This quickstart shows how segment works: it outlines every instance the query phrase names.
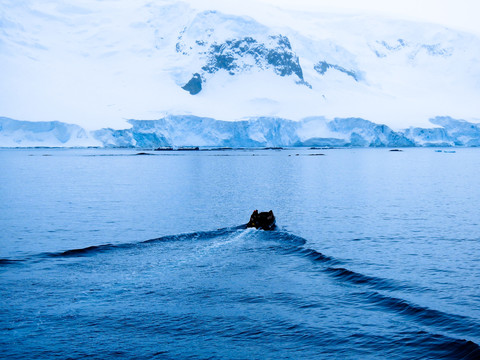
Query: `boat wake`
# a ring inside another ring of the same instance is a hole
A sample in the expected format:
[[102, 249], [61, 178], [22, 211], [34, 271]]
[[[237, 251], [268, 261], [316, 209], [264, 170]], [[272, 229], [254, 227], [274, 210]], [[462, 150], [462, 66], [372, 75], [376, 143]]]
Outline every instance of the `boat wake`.
[[[134, 249], [142, 251], [142, 247], [149, 247], [168, 243], [185, 242], [192, 244], [206, 242], [207, 246], [203, 248], [203, 254], [218, 251], [222, 248], [232, 248], [245, 253], [259, 251], [272, 251], [278, 254], [309, 260], [302, 265], [305, 271], [317, 271], [326, 275], [335, 282], [339, 282], [349, 287], [351, 298], [366, 306], [378, 308], [411, 320], [425, 328], [417, 334], [417, 339], [413, 337], [408, 341], [414, 342], [423, 339], [424, 343], [430, 342], [443, 351], [442, 356], [461, 359], [480, 359], [480, 348], [478, 344], [465, 338], [480, 339], [480, 323], [475, 319], [465, 316], [448, 313], [422, 306], [397, 296], [403, 291], [424, 293], [427, 289], [395, 280], [364, 274], [348, 269], [348, 264], [310, 248], [306, 247], [307, 241], [302, 238], [281, 230], [267, 231], [247, 229], [242, 225], [237, 227], [218, 229], [219, 230], [165, 236], [140, 242], [117, 244], [105, 244], [54, 252], [41, 253], [18, 259], [0, 259], [0, 266], [6, 270], [10, 267], [57, 259], [92, 257], [107, 253], [128, 249]], [[262, 301], [261, 297], [256, 300]]]

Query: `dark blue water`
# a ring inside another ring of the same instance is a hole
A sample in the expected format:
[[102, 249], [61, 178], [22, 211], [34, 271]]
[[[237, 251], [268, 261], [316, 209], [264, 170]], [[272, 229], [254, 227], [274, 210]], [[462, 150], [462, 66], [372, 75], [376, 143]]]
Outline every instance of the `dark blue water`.
[[[254, 151], [153, 152], [151, 156], [136, 156], [135, 150], [26, 150], [0, 150], [0, 357], [11, 359], [54, 358], [262, 359], [267, 358], [340, 359], [480, 359], [480, 210], [479, 149], [459, 149], [455, 154], [437, 153], [430, 149], [407, 149], [402, 152], [390, 152], [386, 149]], [[275, 211], [278, 229], [272, 233], [241, 228], [254, 209]]]

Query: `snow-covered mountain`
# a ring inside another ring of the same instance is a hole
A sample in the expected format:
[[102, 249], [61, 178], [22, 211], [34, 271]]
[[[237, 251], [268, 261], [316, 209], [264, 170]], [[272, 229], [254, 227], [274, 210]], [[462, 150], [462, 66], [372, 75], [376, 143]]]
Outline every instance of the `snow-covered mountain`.
[[480, 118], [480, 40], [476, 36], [435, 25], [357, 15], [322, 14], [286, 11], [273, 7], [228, 11], [208, 7], [200, 1], [140, 0], [132, 2], [73, 0], [66, 3], [59, 0], [1, 0], [0, 17], [0, 117], [46, 120], [56, 119], [94, 129], [109, 127], [120, 129], [126, 127], [125, 119], [156, 119], [171, 115], [191, 114], [200, 117], [234, 121], [256, 117], [283, 118], [297, 121], [306, 117], [347, 118], [362, 118], [385, 124], [396, 130], [407, 127], [433, 127], [427, 120], [442, 114], [471, 121]]
[[323, 117], [311, 117], [296, 121], [280, 118], [262, 117], [233, 122], [198, 117], [189, 115], [179, 116], [170, 115], [157, 120], [129, 120], [131, 127], [127, 129], [117, 130], [109, 128], [88, 132], [78, 126], [56, 122], [31, 122], [0, 118], [0, 147], [63, 146], [61, 147], [88, 146], [144, 148], [197, 146], [202, 147], [230, 147], [234, 148], [251, 147], [385, 147], [439, 146], [480, 146], [480, 124], [444, 117], [438, 117], [430, 120], [437, 128], [416, 128], [412, 127], [402, 131], [394, 131], [390, 127], [359, 118], [337, 118], [330, 120]]

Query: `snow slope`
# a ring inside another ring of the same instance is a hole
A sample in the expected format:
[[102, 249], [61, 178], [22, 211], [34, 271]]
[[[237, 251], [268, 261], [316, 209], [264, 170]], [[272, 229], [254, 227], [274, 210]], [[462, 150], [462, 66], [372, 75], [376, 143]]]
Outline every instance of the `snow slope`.
[[154, 119], [183, 114], [226, 120], [238, 120], [256, 117], [272, 117], [298, 120], [313, 116], [332, 118], [362, 118], [387, 125], [396, 130], [409, 127], [433, 127], [428, 120], [442, 114], [471, 121], [480, 118], [480, 41], [476, 36], [436, 25], [364, 16], [288, 12], [272, 7], [226, 12], [207, 7], [198, 1], [115, 1], [73, 0], [66, 3], [59, 0], [0, 0], [0, 66], [2, 77], [0, 84], [0, 116], [48, 121], [53, 119], [78, 124], [90, 130], [105, 127], [120, 129], [127, 127], [126, 119]]

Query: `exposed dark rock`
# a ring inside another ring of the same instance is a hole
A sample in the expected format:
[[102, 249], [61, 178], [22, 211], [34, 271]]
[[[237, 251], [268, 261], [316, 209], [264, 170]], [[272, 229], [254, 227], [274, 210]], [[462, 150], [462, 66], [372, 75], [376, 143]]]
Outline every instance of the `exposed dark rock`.
[[199, 147], [193, 146], [190, 146], [186, 147], [180, 147], [176, 150], [183, 151], [198, 151], [199, 149]]
[[360, 74], [352, 70], [348, 70], [338, 65], [334, 64], [327, 63], [326, 61], [321, 61], [314, 65], [314, 69], [321, 75], [323, 75], [328, 71], [326, 70], [333, 69], [341, 72], [351, 77], [357, 82], [362, 79], [361, 78]]
[[[206, 41], [196, 41], [196, 44], [203, 48], [198, 54], [207, 56], [205, 64], [198, 73], [195, 73], [190, 81], [181, 88], [188, 91], [193, 95], [198, 94], [202, 89], [202, 84], [205, 83], [207, 74], [213, 74], [221, 70], [226, 70], [231, 76], [256, 68], [263, 70], [272, 69], [279, 76], [288, 76], [292, 75], [298, 78], [297, 83], [306, 86], [311, 87], [304, 79], [302, 69], [299, 62], [299, 58], [292, 49], [289, 39], [285, 36], [281, 35], [269, 36], [267, 41], [262, 42], [252, 37], [246, 37], [238, 39], [229, 39], [222, 43], [213, 43], [208, 47]], [[177, 52], [184, 53], [184, 44], [180, 42], [177, 45]]]
[[299, 63], [298, 57], [293, 51], [289, 39], [281, 35], [269, 37], [275, 45], [273, 48], [270, 44], [262, 43], [251, 37], [246, 37], [242, 39], [236, 39], [228, 40], [220, 44], [213, 43], [210, 48], [208, 61], [206, 65], [202, 67], [202, 70], [208, 73], [214, 73], [222, 69], [227, 70], [231, 76], [243, 70], [247, 70], [253, 66], [242, 61], [245, 58], [250, 57], [254, 59], [255, 66], [263, 69], [272, 67], [277, 75], [284, 76], [295, 74], [299, 79], [303, 81], [303, 72]]
[[188, 83], [181, 88], [187, 91], [192, 95], [195, 95], [199, 93], [202, 89], [202, 79], [200, 75], [201, 74], [195, 73]]

